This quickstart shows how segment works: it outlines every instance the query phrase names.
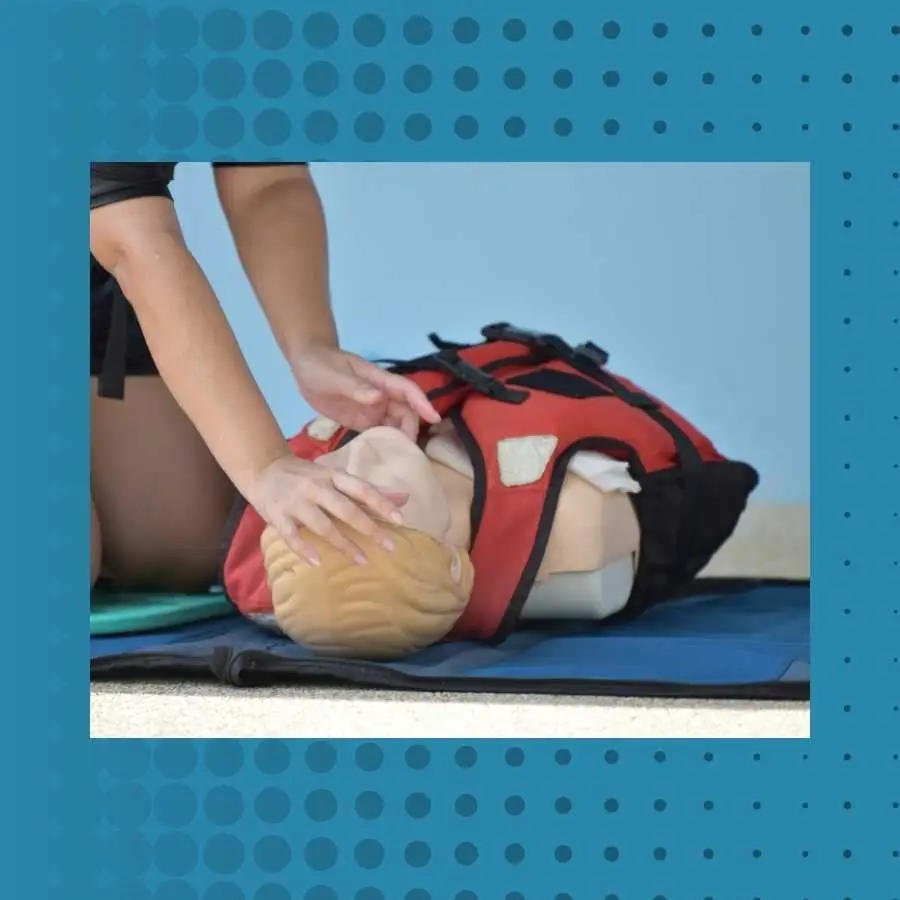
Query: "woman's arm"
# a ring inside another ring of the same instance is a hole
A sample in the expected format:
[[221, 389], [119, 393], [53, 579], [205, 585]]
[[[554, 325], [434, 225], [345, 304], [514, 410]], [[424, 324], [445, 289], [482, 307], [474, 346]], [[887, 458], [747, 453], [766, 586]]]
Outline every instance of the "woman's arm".
[[226, 318], [204, 274], [186, 246], [171, 201], [162, 196], [132, 198], [91, 210], [91, 251], [101, 265], [115, 277], [136, 314], [161, 377], [234, 484], [248, 499], [255, 479], [270, 463], [289, 453], [288, 446], [243, 357]]
[[386, 371], [340, 349], [329, 295], [326, 227], [321, 201], [307, 166], [219, 167], [215, 174], [220, 200], [234, 236], [240, 259], [304, 397], [320, 412], [357, 431], [383, 423], [401, 428], [414, 438], [418, 432], [420, 419], [433, 423], [440, 419], [423, 392], [410, 380]]
[[300, 525], [305, 525], [356, 561], [365, 561], [358, 547], [346, 538], [332, 519], [340, 519], [364, 535], [388, 544], [388, 538], [370, 514], [386, 519], [396, 518], [406, 497], [383, 495], [370, 485], [345, 473], [335, 473], [293, 455], [248, 368], [226, 318], [208, 282], [186, 246], [165, 184], [154, 196], [136, 195], [103, 205], [93, 200], [94, 171], [92, 167], [91, 253], [116, 280], [134, 310], [161, 377], [236, 487], [268, 523], [275, 526], [298, 555], [316, 563], [315, 549], [301, 538]]
[[293, 368], [310, 346], [337, 348], [338, 338], [329, 296], [326, 224], [320, 199], [307, 165], [283, 166], [218, 167], [215, 171], [217, 189], [222, 207], [229, 223], [240, 259], [283, 353]]

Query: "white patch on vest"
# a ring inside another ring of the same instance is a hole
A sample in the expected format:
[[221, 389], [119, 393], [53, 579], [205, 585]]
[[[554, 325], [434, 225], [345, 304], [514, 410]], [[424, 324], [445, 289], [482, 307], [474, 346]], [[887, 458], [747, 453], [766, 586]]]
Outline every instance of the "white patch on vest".
[[340, 428], [339, 424], [327, 418], [322, 417], [316, 419], [308, 425], [307, 430], [308, 435], [316, 440], [323, 441], [327, 441], [331, 439]]
[[[630, 476], [627, 463], [615, 460], [601, 453], [590, 451], [583, 451], [576, 454], [569, 463], [568, 471], [604, 492], [617, 492], [636, 493], [640, 491], [640, 486]], [[456, 435], [452, 431], [436, 430], [426, 445], [426, 453], [431, 460], [445, 466], [470, 479], [474, 478], [473, 466], [468, 454]]]
[[511, 438], [502, 440], [498, 443], [497, 452], [501, 481], [506, 487], [519, 486], [535, 483], [541, 479], [558, 445], [558, 437], [550, 435], [536, 435], [522, 438]]

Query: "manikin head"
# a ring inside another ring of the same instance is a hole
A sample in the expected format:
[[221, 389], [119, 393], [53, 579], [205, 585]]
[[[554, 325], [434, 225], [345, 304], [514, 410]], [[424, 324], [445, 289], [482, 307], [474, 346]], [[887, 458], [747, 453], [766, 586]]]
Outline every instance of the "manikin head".
[[318, 464], [344, 470], [382, 490], [406, 493], [409, 499], [402, 509], [404, 526], [380, 523], [392, 538], [395, 548], [390, 552], [340, 523], [336, 523], [367, 557], [367, 564], [356, 564], [322, 539], [303, 528], [302, 538], [315, 546], [321, 561], [317, 567], [296, 556], [270, 527], [263, 535], [262, 545], [276, 620], [288, 637], [319, 652], [348, 657], [396, 658], [423, 648], [443, 638], [458, 620], [470, 598], [475, 575], [467, 553], [447, 541], [451, 515], [446, 497], [424, 452], [399, 430], [379, 426], [363, 432], [345, 446], [316, 460]]

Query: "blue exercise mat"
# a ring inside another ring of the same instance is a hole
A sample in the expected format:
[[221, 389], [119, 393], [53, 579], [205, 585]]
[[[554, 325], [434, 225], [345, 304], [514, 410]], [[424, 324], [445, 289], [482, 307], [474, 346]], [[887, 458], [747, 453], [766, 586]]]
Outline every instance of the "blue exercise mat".
[[396, 663], [376, 663], [323, 657], [236, 616], [152, 632], [91, 638], [91, 674], [104, 677], [138, 677], [152, 675], [215, 677], [231, 685], [250, 686], [269, 683], [330, 680], [382, 688], [445, 691], [777, 699], [808, 699], [810, 688], [810, 590], [808, 582], [709, 580], [695, 582], [690, 594], [656, 607], [637, 620], [615, 624], [542, 623], [541, 627], [525, 626], [497, 646], [465, 641], [436, 645]]

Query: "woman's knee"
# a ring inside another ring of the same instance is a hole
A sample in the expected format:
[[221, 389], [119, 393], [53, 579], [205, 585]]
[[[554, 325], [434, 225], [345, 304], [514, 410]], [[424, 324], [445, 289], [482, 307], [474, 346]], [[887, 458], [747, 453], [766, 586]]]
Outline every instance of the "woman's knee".
[[103, 575], [122, 587], [188, 592], [205, 591], [216, 580], [220, 542], [235, 491], [196, 432], [158, 377], [130, 379], [124, 401], [95, 401], [92, 425], [92, 447], [93, 491], [103, 536]]
[[221, 539], [221, 531], [206, 532], [174, 527], [167, 535], [150, 536], [143, 546], [123, 540], [116, 558], [108, 560], [105, 571], [112, 583], [126, 589], [146, 589], [185, 594], [204, 593], [216, 582], [218, 571], [218, 543]]

